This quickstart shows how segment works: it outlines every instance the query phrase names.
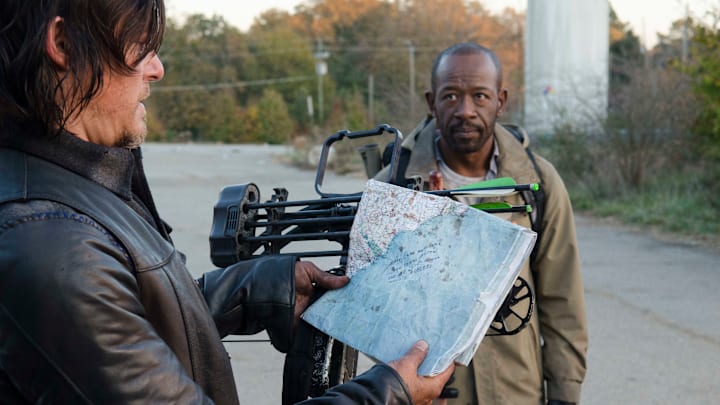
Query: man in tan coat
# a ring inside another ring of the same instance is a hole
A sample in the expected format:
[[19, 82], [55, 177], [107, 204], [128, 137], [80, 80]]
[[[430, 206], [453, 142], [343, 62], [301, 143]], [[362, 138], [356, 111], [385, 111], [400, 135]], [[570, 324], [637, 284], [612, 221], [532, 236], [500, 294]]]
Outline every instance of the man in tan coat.
[[[460, 390], [460, 398], [448, 400], [449, 404], [501, 404], [505, 405], [574, 404], [579, 402], [582, 382], [586, 371], [587, 333], [583, 291], [572, 207], [565, 187], [555, 168], [546, 160], [534, 154], [537, 170], [526, 152], [527, 136], [523, 144], [504, 127], [495, 122], [503, 112], [507, 99], [507, 90], [502, 87], [502, 70], [496, 55], [488, 49], [472, 43], [462, 43], [449, 48], [440, 54], [433, 67], [431, 91], [426, 92], [426, 99], [432, 115], [418, 126], [403, 142], [406, 169], [398, 177], [421, 176], [426, 187], [451, 189], [478, 181], [510, 176], [518, 183], [540, 183], [544, 193], [544, 212], [538, 226], [539, 236], [532, 259], [525, 263], [520, 276], [528, 281], [536, 299], [530, 324], [517, 335], [484, 338], [469, 367], [456, 367], [454, 386]], [[523, 213], [505, 214], [507, 219], [523, 226], [531, 227], [530, 215]], [[511, 204], [525, 204], [520, 193], [501, 198]], [[376, 175], [377, 179], [387, 179], [387, 170]]]

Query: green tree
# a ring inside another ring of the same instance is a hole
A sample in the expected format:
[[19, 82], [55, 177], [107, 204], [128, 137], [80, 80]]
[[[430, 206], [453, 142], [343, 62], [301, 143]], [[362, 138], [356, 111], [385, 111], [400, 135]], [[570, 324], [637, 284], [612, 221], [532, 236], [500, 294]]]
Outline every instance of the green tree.
[[691, 60], [686, 70], [693, 79], [696, 93], [702, 100], [702, 107], [696, 130], [699, 139], [700, 149], [705, 156], [715, 161], [720, 161], [720, 57], [720, 23], [720, 8], [712, 11], [712, 23], [698, 24], [693, 29], [691, 52]]
[[614, 101], [612, 99], [619, 86], [626, 85], [630, 80], [630, 73], [643, 64], [644, 57], [642, 47], [638, 38], [630, 27], [628, 23], [620, 21], [612, 6], [610, 9], [610, 45], [609, 49], [610, 61], [610, 65], [609, 69], [610, 73], [611, 103]]
[[196, 141], [221, 141], [230, 138], [238, 129], [238, 92], [243, 90], [233, 86], [242, 70], [240, 66], [232, 63], [230, 48], [238, 48], [242, 42], [242, 35], [235, 29], [229, 26], [222, 17], [216, 16], [210, 18], [200, 15], [193, 15], [188, 18], [184, 25], [179, 25], [170, 19], [166, 31], [165, 41], [160, 55], [165, 66], [166, 75], [163, 81], [153, 86], [154, 95], [150, 100], [153, 110], [167, 132], [166, 138], [172, 140], [181, 134], [190, 133], [189, 138]]
[[[269, 10], [258, 17], [247, 34], [248, 48], [255, 61], [254, 70], [247, 76], [245, 80], [271, 80], [273, 88], [281, 94], [287, 103], [292, 104], [296, 95], [298, 88], [313, 83], [315, 76], [312, 52], [312, 40], [306, 33], [294, 29], [290, 21], [292, 17], [286, 12], [274, 10]], [[264, 86], [249, 88], [250, 94], [254, 97], [261, 97]]]
[[313, 116], [309, 115], [308, 104], [308, 97], [314, 101], [314, 97], [309, 89], [313, 87], [301, 86], [295, 90], [295, 93], [291, 104], [289, 104], [289, 112], [299, 131], [304, 132], [308, 131], [313, 123], [313, 118], [316, 113], [313, 105]]
[[253, 141], [260, 142], [266, 142], [272, 144], [281, 144], [289, 141], [293, 131], [293, 122], [289, 114], [287, 106], [282, 96], [278, 91], [271, 89], [266, 89], [263, 93], [262, 97], [257, 104], [257, 112], [256, 123], [257, 121], [256, 133], [252, 135]]
[[358, 89], [354, 89], [353, 91], [343, 97], [344, 100], [345, 116], [346, 125], [344, 127], [352, 131], [356, 131], [369, 128], [374, 123], [369, 123], [368, 118], [368, 113], [365, 100], [362, 93]]

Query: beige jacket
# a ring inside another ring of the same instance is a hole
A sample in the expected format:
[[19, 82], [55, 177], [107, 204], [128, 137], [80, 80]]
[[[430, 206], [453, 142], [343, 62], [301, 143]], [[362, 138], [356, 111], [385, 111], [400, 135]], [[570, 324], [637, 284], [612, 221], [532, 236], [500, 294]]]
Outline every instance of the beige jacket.
[[[545, 209], [535, 263], [526, 262], [520, 275], [529, 282], [537, 298], [530, 325], [516, 335], [488, 337], [483, 340], [469, 368], [457, 367], [454, 385], [461, 390], [461, 400], [450, 400], [450, 404], [467, 403], [528, 405], [543, 404], [548, 398], [578, 403], [580, 399], [581, 384], [585, 375], [588, 340], [582, 280], [572, 207], [563, 182], [553, 166], [547, 160], [535, 155], [542, 176], [540, 180], [520, 141], [498, 124], [495, 129], [499, 151], [498, 163], [498, 177], [511, 177], [518, 183], [540, 183], [545, 193]], [[435, 124], [434, 120], [425, 126], [422, 122], [403, 142], [403, 148], [413, 150], [404, 176], [420, 175], [426, 183], [429, 171], [437, 169], [434, 147]], [[530, 228], [530, 219], [527, 213], [513, 213], [509, 220]], [[522, 195], [516, 194], [502, 199], [512, 204], [523, 204]], [[387, 171], [377, 174], [376, 179], [387, 179]]]

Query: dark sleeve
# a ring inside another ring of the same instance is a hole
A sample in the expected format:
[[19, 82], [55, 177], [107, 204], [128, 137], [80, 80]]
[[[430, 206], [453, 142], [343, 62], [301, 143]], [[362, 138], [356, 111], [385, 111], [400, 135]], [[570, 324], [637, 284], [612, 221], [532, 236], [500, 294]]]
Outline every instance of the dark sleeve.
[[0, 227], [0, 373], [6, 387], [11, 385], [29, 404], [48, 401], [55, 403], [184, 403], [203, 404], [212, 402], [186, 372], [173, 352], [158, 335], [146, 318], [144, 308], [139, 299], [139, 287], [127, 258], [103, 229], [81, 216], [69, 217], [60, 215], [52, 218], [33, 217]]
[[366, 404], [370, 405], [377, 404], [398, 405], [413, 404], [405, 385], [398, 374], [390, 366], [379, 364], [349, 382], [336, 386], [328, 390], [323, 396], [307, 400], [299, 403], [305, 405], [327, 404], [337, 405]]
[[286, 353], [290, 346], [292, 325], [294, 317], [295, 293], [294, 266], [297, 258], [290, 256], [270, 256], [241, 262], [225, 268], [205, 273], [198, 282], [216, 324], [221, 337], [231, 334], [253, 334], [266, 329], [274, 348]]

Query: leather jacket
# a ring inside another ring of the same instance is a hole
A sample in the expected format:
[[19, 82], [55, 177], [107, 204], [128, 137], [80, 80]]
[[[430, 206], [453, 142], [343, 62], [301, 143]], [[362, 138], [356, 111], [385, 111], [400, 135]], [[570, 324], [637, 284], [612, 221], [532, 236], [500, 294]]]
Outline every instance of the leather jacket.
[[[143, 173], [140, 152], [91, 144], [65, 133], [53, 137], [13, 133], [6, 127], [0, 133], [0, 255], [0, 403], [238, 403], [230, 362], [220, 339], [227, 334], [253, 334], [266, 329], [274, 346], [282, 352], [289, 347], [294, 309], [294, 257], [272, 257], [249, 261], [207, 273], [198, 281], [186, 270], [184, 256], [173, 248], [168, 228], [158, 216]], [[380, 365], [350, 384], [336, 387], [324, 397], [312, 400], [321, 403], [410, 403], [405, 386], [393, 369]]]

